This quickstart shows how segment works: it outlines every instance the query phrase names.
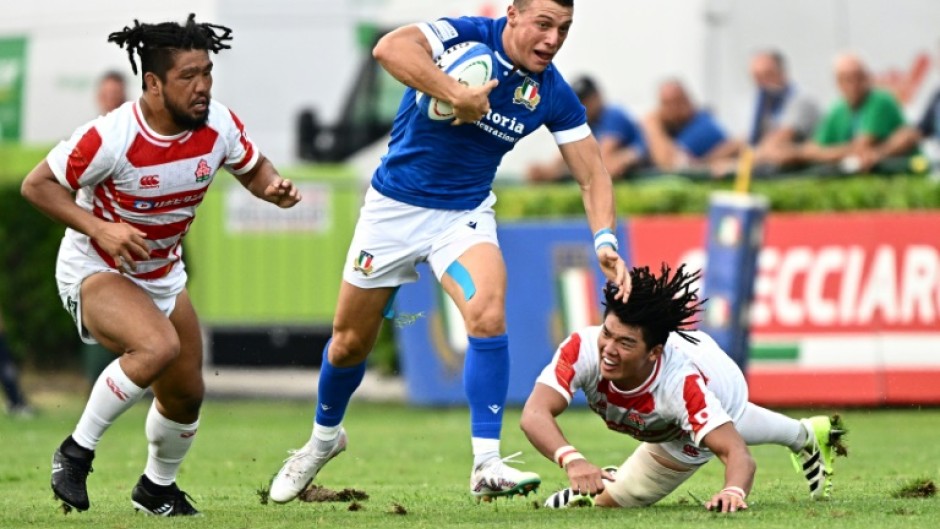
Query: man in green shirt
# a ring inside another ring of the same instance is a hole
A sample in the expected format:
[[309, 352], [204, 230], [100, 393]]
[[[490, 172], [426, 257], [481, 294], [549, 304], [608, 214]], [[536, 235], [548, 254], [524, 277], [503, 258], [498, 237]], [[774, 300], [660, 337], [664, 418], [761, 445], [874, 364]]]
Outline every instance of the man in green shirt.
[[813, 140], [804, 147], [801, 158], [810, 163], [838, 163], [843, 172], [866, 172], [886, 158], [904, 156], [916, 153], [917, 142], [904, 132], [905, 122], [901, 108], [894, 96], [888, 92], [872, 87], [870, 73], [858, 57], [851, 54], [842, 54], [834, 62], [837, 85], [842, 96], [831, 108], [816, 130]]

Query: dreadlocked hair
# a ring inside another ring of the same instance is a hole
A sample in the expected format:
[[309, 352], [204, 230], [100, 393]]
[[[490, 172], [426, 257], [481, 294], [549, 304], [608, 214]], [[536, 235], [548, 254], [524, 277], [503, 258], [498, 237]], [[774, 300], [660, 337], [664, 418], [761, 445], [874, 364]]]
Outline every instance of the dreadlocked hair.
[[676, 332], [684, 339], [694, 344], [700, 341], [686, 332], [689, 327], [701, 321], [691, 319], [703, 310], [705, 299], [699, 299], [699, 288], [693, 288], [693, 284], [701, 277], [701, 269], [687, 274], [683, 263], [670, 278], [670, 267], [663, 262], [659, 278], [649, 271], [649, 267], [633, 268], [631, 272], [632, 287], [627, 302], [615, 298], [619, 288], [610, 282], [605, 289], [605, 317], [612, 312], [622, 323], [639, 327], [647, 346], [651, 348], [665, 343], [670, 332]]
[[138, 67], [134, 57], [135, 53], [140, 57], [142, 73], [154, 72], [162, 81], [166, 80], [166, 72], [173, 67], [173, 55], [181, 50], [206, 50], [217, 54], [220, 50], [232, 48], [226, 41], [232, 41], [232, 30], [224, 26], [207, 23], [195, 23], [195, 14], [190, 14], [184, 26], [174, 22], [167, 22], [156, 24], [142, 24], [135, 18], [133, 27], [125, 26], [123, 30], [111, 33], [108, 37], [108, 41], [126, 49], [134, 74], [138, 74]]

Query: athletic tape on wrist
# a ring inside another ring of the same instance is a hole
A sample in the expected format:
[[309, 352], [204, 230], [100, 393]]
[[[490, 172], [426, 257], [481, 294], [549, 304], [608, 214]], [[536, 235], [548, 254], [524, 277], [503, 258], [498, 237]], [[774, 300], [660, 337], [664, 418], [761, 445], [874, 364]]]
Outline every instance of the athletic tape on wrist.
[[569, 453], [565, 455], [561, 458], [560, 466], [565, 469], [569, 463], [578, 460], [584, 460], [586, 459], [580, 452], [574, 451], [576, 452]]
[[603, 228], [594, 233], [594, 243], [595, 251], [599, 251], [601, 247], [607, 246], [611, 247], [614, 251], [618, 251], [618, 244], [616, 236], [610, 228]]
[[739, 496], [742, 500], [746, 499], [746, 494], [743, 488], [738, 487], [734, 486], [724, 487], [720, 493], [730, 493]]
[[560, 467], [561, 465], [562, 458], [569, 454], [577, 452], [577, 449], [570, 445], [559, 447], [554, 453], [553, 459]]

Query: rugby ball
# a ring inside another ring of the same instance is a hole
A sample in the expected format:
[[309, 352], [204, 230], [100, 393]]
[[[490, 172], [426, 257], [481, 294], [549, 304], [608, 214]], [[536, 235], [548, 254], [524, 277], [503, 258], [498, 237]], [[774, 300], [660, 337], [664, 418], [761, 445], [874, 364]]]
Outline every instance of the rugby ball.
[[[481, 86], [494, 77], [494, 71], [495, 59], [492, 50], [485, 44], [478, 42], [464, 42], [449, 48], [436, 60], [436, 65], [443, 71], [463, 84], [469, 86]], [[450, 103], [429, 96], [419, 91], [416, 95], [416, 102], [419, 112], [433, 120], [440, 121], [450, 120], [454, 118], [454, 110]]]

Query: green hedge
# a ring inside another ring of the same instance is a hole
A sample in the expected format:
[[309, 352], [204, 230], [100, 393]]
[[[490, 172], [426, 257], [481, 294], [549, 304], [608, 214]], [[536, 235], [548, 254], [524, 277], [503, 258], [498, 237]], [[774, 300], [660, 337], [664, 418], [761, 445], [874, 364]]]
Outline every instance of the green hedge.
[[[19, 184], [23, 177], [48, 152], [48, 147], [22, 148], [0, 145], [0, 264], [5, 272], [0, 275], [0, 302], [10, 340], [16, 354], [38, 366], [60, 365], [72, 358], [77, 363], [80, 344], [70, 319], [60, 304], [54, 281], [55, 256], [64, 228], [44, 217], [22, 199], [19, 193]], [[897, 175], [870, 177], [800, 177], [755, 182], [753, 191], [768, 197], [773, 211], [820, 211], [940, 209], [940, 183], [924, 176]], [[731, 188], [730, 182], [694, 181], [677, 177], [660, 177], [637, 182], [618, 182], [615, 188], [619, 215], [624, 216], [706, 212], [710, 191]], [[498, 190], [497, 214], [501, 221], [529, 217], [551, 218], [583, 216], [583, 209], [579, 188], [574, 183], [537, 186], [501, 186]], [[322, 259], [343, 259], [342, 255], [323, 255]]]
[[[867, 176], [820, 178], [803, 176], [755, 182], [752, 192], [766, 196], [769, 200], [771, 210], [776, 212], [939, 209], [940, 205], [940, 182], [925, 176], [897, 175], [893, 176]], [[623, 216], [673, 214], [698, 214], [706, 212], [710, 193], [716, 190], [729, 190], [733, 186], [728, 182], [698, 182], [671, 176], [634, 183], [619, 182], [615, 187], [618, 215]], [[574, 183], [533, 186], [503, 186], [497, 190], [498, 201], [495, 207], [500, 221], [522, 218], [557, 218], [583, 215], [583, 205], [580, 190]]]

